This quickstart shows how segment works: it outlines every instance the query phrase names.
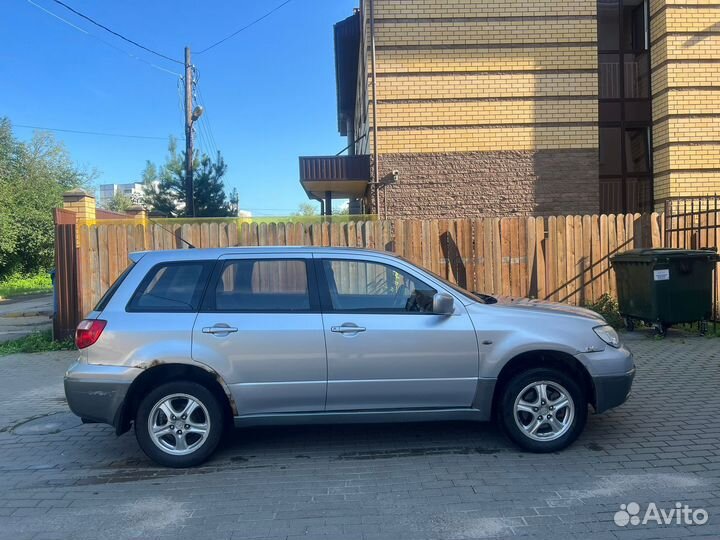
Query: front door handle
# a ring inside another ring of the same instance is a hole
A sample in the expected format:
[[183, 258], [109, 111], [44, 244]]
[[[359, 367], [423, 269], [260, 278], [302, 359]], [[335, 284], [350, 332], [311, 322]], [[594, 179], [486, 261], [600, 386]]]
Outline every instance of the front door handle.
[[366, 327], [362, 327], [352, 324], [344, 324], [341, 326], [332, 326], [331, 331], [335, 333], [348, 334], [357, 333], [366, 331]]
[[220, 324], [210, 327], [206, 327], [202, 328], [202, 332], [206, 334], [219, 335], [226, 335], [230, 333], [238, 332], [238, 328], [231, 327], [227, 325], [221, 325]]

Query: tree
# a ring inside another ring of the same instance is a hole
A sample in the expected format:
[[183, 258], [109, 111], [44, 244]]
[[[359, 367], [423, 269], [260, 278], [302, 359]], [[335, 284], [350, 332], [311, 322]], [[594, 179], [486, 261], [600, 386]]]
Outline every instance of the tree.
[[14, 137], [10, 120], [0, 117], [0, 278], [13, 273], [34, 273], [47, 270], [53, 266], [54, 240], [53, 209], [62, 205], [62, 192], [75, 188], [88, 188], [97, 173], [79, 168], [72, 162], [66, 149], [50, 134], [37, 131], [29, 142], [22, 142]]
[[118, 191], [114, 194], [112, 198], [108, 199], [102, 206], [104, 209], [115, 212], [124, 212], [134, 204], [131, 198], [123, 193]]
[[[158, 170], [151, 162], [147, 162], [143, 175], [143, 182], [145, 190], [144, 204], [149, 209], [171, 217], [184, 217], [186, 204], [185, 179], [185, 153], [177, 151], [176, 139], [170, 138], [165, 164]], [[225, 192], [223, 178], [227, 171], [227, 167], [219, 151], [215, 160], [206, 155], [196, 152], [193, 160], [194, 178], [193, 187], [195, 211], [195, 217], [225, 217], [237, 215], [232, 206], [233, 200], [229, 200]]]
[[318, 211], [315, 205], [307, 202], [303, 202], [298, 205], [298, 210], [291, 215], [297, 217], [310, 217], [318, 215]]
[[238, 216], [240, 211], [239, 202], [239, 194], [237, 188], [233, 188], [230, 194], [229, 198], [229, 202], [232, 216]]
[[205, 155], [200, 158], [200, 166], [197, 170], [194, 180], [194, 193], [195, 213], [196, 217], [229, 217], [233, 215], [231, 207], [224, 190], [224, 183], [222, 179], [227, 171], [227, 167], [219, 151], [215, 162]]
[[344, 205], [333, 207], [333, 215], [348, 215], [350, 214], [349, 207], [349, 203], [345, 203]]
[[142, 197], [141, 204], [146, 207], [150, 206], [152, 196], [156, 191], [159, 182], [157, 166], [149, 160], [147, 160], [145, 168], [143, 169], [141, 182], [142, 184]]
[[177, 217], [182, 214], [182, 208], [185, 197], [184, 182], [184, 160], [177, 150], [177, 142], [174, 137], [170, 137], [168, 145], [168, 153], [164, 164], [159, 170], [152, 162], [147, 161], [143, 172], [144, 204], [148, 210], [156, 212], [169, 217]]

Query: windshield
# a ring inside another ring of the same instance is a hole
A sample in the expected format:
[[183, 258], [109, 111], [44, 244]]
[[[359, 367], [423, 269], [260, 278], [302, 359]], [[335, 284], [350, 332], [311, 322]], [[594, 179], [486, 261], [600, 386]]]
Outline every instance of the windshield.
[[[474, 302], [479, 302], [485, 304], [492, 304], [497, 303], [497, 299], [490, 295], [487, 295], [482, 293], [472, 292], [456, 284], [451, 282], [439, 275], [424, 267], [420, 268], [462, 296]], [[404, 257], [399, 256], [397, 257], [410, 264], [416, 265]]]

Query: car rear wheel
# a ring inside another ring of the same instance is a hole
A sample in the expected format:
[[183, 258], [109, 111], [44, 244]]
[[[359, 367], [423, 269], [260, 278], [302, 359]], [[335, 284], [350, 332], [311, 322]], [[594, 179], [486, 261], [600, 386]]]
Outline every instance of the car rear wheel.
[[224, 427], [222, 408], [213, 394], [206, 387], [193, 382], [177, 381], [164, 384], [150, 391], [140, 403], [135, 420], [135, 433], [140, 446], [147, 456], [160, 465], [179, 468], [195, 466], [205, 461], [216, 449], [220, 441]]
[[570, 445], [581, 433], [587, 421], [587, 401], [582, 387], [566, 374], [558, 370], [546, 368], [537, 368], [520, 373], [512, 378], [503, 389], [500, 405], [500, 421], [509, 437], [522, 448], [529, 451], [542, 453], [558, 451]]

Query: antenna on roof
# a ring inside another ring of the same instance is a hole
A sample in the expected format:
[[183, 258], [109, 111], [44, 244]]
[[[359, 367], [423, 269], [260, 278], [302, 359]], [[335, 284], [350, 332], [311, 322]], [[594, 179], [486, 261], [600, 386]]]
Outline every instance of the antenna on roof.
[[[152, 224], [156, 225], [165, 231], [173, 235], [174, 235], [173, 231], [170, 230], [151, 218], [149, 216], [148, 219]], [[177, 234], [176, 237], [185, 244], [187, 245], [189, 249], [196, 249], [196, 247], [192, 244], [186, 240], [179, 234]]]

